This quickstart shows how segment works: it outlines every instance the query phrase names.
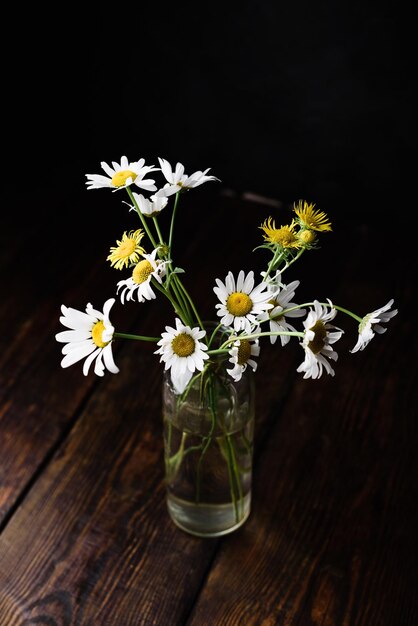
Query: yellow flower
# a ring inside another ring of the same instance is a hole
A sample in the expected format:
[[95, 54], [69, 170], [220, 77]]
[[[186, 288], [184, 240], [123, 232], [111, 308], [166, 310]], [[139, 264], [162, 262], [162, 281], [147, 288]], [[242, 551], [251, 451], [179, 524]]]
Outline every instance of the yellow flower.
[[284, 248], [289, 248], [296, 249], [302, 247], [302, 243], [299, 239], [295, 230], [295, 223], [293, 219], [290, 225], [281, 226], [280, 228], [276, 228], [275, 222], [270, 216], [260, 227], [264, 232], [264, 239], [270, 243], [277, 244]]
[[302, 243], [308, 247], [314, 247], [311, 245], [315, 243], [316, 236], [315, 232], [309, 229], [301, 229], [298, 233], [298, 237]]
[[145, 251], [139, 244], [145, 232], [141, 229], [137, 229], [136, 231], [124, 232], [121, 241], [117, 240], [117, 246], [110, 248], [110, 253], [107, 258], [111, 263], [111, 266], [117, 269], [122, 269], [129, 266], [130, 263], [137, 263], [140, 257]]
[[323, 212], [314, 209], [315, 204], [310, 204], [305, 201], [300, 200], [298, 204], [294, 204], [294, 210], [298, 218], [300, 225], [305, 228], [316, 231], [332, 231], [331, 224], [328, 220], [327, 215]]

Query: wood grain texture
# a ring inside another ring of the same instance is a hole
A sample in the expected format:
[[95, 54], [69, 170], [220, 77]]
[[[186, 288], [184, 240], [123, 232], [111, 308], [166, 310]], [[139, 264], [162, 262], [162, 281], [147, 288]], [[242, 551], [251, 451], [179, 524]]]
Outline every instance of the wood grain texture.
[[[101, 393], [94, 396], [86, 407], [82, 417], [63, 446], [3, 534], [1, 588], [13, 605], [8, 613], [0, 601], [0, 611], [12, 624], [44, 615], [52, 619], [57, 618], [55, 599], [62, 590], [67, 590], [67, 601], [72, 623], [118, 623], [135, 624], [139, 610], [145, 620], [158, 599], [161, 589], [180, 585], [187, 595], [191, 587], [187, 581], [193, 570], [193, 546], [198, 545], [203, 553], [211, 546], [205, 542], [191, 541], [187, 536], [177, 532], [166, 517], [162, 483], [162, 438], [159, 406], [161, 382], [160, 369], [151, 353], [142, 351], [140, 360], [133, 345], [119, 360], [127, 374], [106, 380]], [[191, 571], [178, 567], [186, 553]], [[163, 603], [160, 609], [169, 615], [176, 608]], [[171, 603], [181, 602], [182, 594], [172, 593]], [[202, 564], [202, 554], [195, 554], [195, 568]], [[14, 565], [18, 560], [23, 567], [18, 577]], [[149, 388], [146, 396], [141, 386], [145, 382]], [[8, 571], [12, 582], [3, 577]], [[51, 598], [51, 606], [46, 603], [45, 598]], [[36, 518], [39, 523], [29, 524]]]
[[[115, 213], [113, 204], [106, 196], [101, 202], [86, 200], [84, 195], [69, 195], [57, 204], [55, 212], [51, 210], [52, 197], [46, 196], [45, 203], [32, 218], [23, 233], [13, 221], [8, 232], [12, 244], [10, 255], [1, 257], [0, 274], [7, 297], [0, 302], [0, 323], [7, 329], [7, 333], [0, 334], [0, 450], [2, 461], [0, 465], [0, 527], [4, 524], [23, 492], [28, 489], [61, 440], [71, 428], [90, 393], [101, 381], [93, 375], [84, 378], [79, 367], [72, 367], [64, 371], [59, 366], [62, 348], [55, 340], [55, 334], [63, 329], [59, 321], [61, 303], [83, 310], [88, 301], [100, 309], [106, 299], [115, 295], [115, 283], [121, 276], [106, 264], [108, 249], [123, 230], [132, 228], [133, 219], [126, 207], [122, 216]], [[112, 316], [112, 322], [128, 333], [133, 323], [139, 325], [144, 308], [132, 305], [118, 308]], [[75, 213], [86, 212], [82, 232], [78, 220], [71, 220], [62, 228], [62, 214], [70, 214], [75, 204], [81, 205]], [[20, 261], [24, 252], [34, 241], [40, 248], [35, 262], [28, 265]], [[97, 218], [89, 204], [109, 215], [100, 227], [101, 241], [97, 242]], [[179, 251], [180, 260], [187, 260], [187, 254], [193, 254], [195, 244], [191, 243], [186, 252]], [[53, 219], [46, 224], [42, 209]], [[115, 342], [116, 354], [122, 347], [122, 342]], [[165, 313], [167, 309], [162, 302], [160, 309]]]
[[[14, 504], [20, 492], [31, 479], [44, 460], [73, 422], [83, 401], [99, 381], [91, 377], [87, 378], [74, 368], [64, 371], [58, 366], [62, 357], [59, 345], [53, 336], [63, 328], [59, 325], [60, 303], [43, 301], [34, 304], [34, 311], [15, 335], [9, 349], [3, 352], [0, 393], [2, 398], [0, 418], [0, 434], [2, 461], [0, 469], [0, 522]], [[108, 278], [97, 269], [89, 273], [88, 277], [94, 281], [99, 308], [105, 300]], [[82, 290], [71, 290], [68, 295], [67, 306], [71, 299], [84, 302], [79, 308], [84, 308], [87, 302], [80, 294]], [[129, 325], [138, 313], [130, 309], [124, 316], [125, 323]]]
[[[297, 301], [330, 297], [361, 313], [381, 306], [393, 295], [400, 310], [385, 336], [376, 338], [364, 352], [348, 355], [355, 340], [355, 322], [342, 338], [336, 376], [305, 382], [295, 370], [304, 357], [296, 341], [284, 349], [264, 343], [257, 372], [255, 473], [252, 512], [246, 524], [234, 534], [217, 540], [203, 540], [186, 535], [171, 523], [165, 505], [160, 394], [162, 370], [151, 345], [120, 342], [116, 359], [122, 375], [85, 378], [77, 366], [61, 371], [59, 348], [50, 334], [59, 330], [53, 303], [63, 295], [33, 294], [38, 307], [34, 317], [40, 340], [27, 362], [16, 363], [1, 396], [0, 439], [0, 490], [5, 522], [0, 538], [0, 626], [58, 625], [73, 626], [213, 626], [257, 625], [414, 626], [418, 622], [417, 534], [416, 379], [409, 371], [417, 353], [412, 308], [416, 275], [407, 266], [398, 235], [391, 235], [391, 245], [399, 251], [387, 264], [388, 227], [351, 226], [341, 220], [316, 252], [286, 279], [301, 279]], [[261, 242], [257, 227], [272, 209], [236, 198], [217, 197], [210, 205], [191, 203], [188, 210], [210, 212], [211, 220], [190, 221], [190, 213], [179, 214], [179, 263], [188, 266], [188, 287], [205, 316], [213, 316], [213, 277], [224, 278], [229, 269], [263, 269], [264, 253], [240, 254], [243, 247], [250, 250]], [[104, 298], [112, 278], [93, 257], [83, 269], [84, 252], [74, 267], [66, 267], [65, 302], [81, 308], [94, 280], [94, 297]], [[159, 335], [162, 325], [173, 322], [170, 308], [151, 302], [140, 309], [133, 304], [116, 314], [117, 324], [127, 324], [133, 332]], [[238, 211], [241, 218], [224, 248], [213, 247], [220, 224], [227, 226]], [[26, 333], [15, 340], [11, 354], [23, 352]], [[51, 269], [51, 276], [59, 277], [59, 271]]]
[[[397, 285], [395, 296], [400, 312], [385, 337], [376, 337], [366, 351], [345, 357], [340, 355], [336, 377], [312, 381], [297, 380], [277, 421], [259, 454], [254, 487], [256, 513], [241, 530], [221, 545], [188, 624], [247, 625], [357, 625], [414, 625], [418, 619], [417, 526], [418, 522], [416, 452], [417, 401], [416, 378], [405, 373], [405, 364], [414, 362], [417, 345], [414, 335], [414, 321], [407, 311], [414, 297], [414, 281], [402, 280]], [[388, 276], [379, 270], [381, 250], [378, 245], [374, 258], [369, 258], [369, 269], [375, 278], [370, 284], [361, 273], [362, 254], [352, 260], [351, 299], [360, 302], [376, 299], [383, 306]], [[400, 277], [406, 261], [399, 254], [396, 262]], [[345, 349], [355, 344], [346, 337], [340, 342]], [[343, 301], [344, 287], [337, 300]]]
[[[209, 566], [218, 542], [190, 538], [171, 523], [165, 508], [160, 407], [161, 369], [150, 350], [138, 357], [136, 346], [129, 346], [119, 358], [125, 375], [104, 381], [101, 391], [93, 396], [65, 443], [45, 470], [0, 538], [1, 567], [0, 588], [5, 590], [0, 607], [12, 626], [22, 620], [58, 620], [64, 600], [70, 624], [82, 623], [115, 624], [145, 624], [184, 623]], [[262, 415], [272, 415], [282, 395], [273, 387], [256, 402]], [[156, 332], [158, 322], [147, 319], [147, 327]], [[38, 570], [46, 573], [31, 585]], [[11, 565], [20, 562], [19, 572]]]

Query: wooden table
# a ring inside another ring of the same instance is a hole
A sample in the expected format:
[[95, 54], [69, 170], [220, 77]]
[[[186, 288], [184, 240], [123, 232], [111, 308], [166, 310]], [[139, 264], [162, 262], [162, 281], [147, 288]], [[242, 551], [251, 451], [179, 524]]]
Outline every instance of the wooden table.
[[[162, 452], [161, 387], [162, 368], [151, 344], [115, 340], [115, 358], [121, 374], [83, 377], [81, 363], [62, 370], [60, 347], [53, 335], [63, 329], [58, 320], [62, 303], [83, 310], [88, 301], [100, 308], [123, 276], [106, 263], [107, 252], [124, 230], [139, 227], [134, 214], [111, 192], [78, 190], [30, 195], [26, 199], [32, 209], [20, 215], [18, 206], [8, 211], [1, 237], [0, 256], [2, 285], [0, 351], [0, 626], [149, 626], [313, 625], [318, 626], [416, 626], [418, 622], [418, 459], [417, 414], [416, 267], [406, 258], [415, 238], [415, 222], [401, 224], [397, 206], [389, 220], [376, 211], [376, 221], [361, 203], [350, 213], [328, 211], [335, 230], [322, 236], [320, 250], [309, 252], [287, 272], [287, 281], [301, 279], [296, 301], [328, 298], [362, 315], [384, 305], [392, 296], [399, 311], [384, 336], [377, 336], [363, 352], [349, 354], [357, 333], [355, 322], [339, 313], [334, 322], [346, 331], [339, 343], [335, 377], [305, 380], [295, 371], [304, 354], [296, 341], [283, 349], [263, 343], [257, 372], [256, 423], [252, 513], [243, 527], [227, 537], [206, 540], [187, 535], [172, 523], [166, 511]], [[185, 195], [179, 214], [174, 256], [187, 271], [183, 278], [205, 317], [214, 317], [214, 278], [224, 278], [228, 270], [262, 270], [268, 258], [264, 250], [251, 251], [263, 241], [258, 227], [269, 214], [286, 224], [291, 211], [208, 186]], [[118, 331], [158, 335], [173, 318], [170, 306], [160, 299], [146, 304], [114, 304], [112, 321]]]

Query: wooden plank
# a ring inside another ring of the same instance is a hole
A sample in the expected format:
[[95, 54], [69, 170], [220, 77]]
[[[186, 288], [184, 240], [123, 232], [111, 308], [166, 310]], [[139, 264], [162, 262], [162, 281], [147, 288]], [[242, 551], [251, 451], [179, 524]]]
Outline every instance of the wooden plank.
[[[155, 612], [158, 589], [165, 588], [165, 600], [157, 610], [161, 624], [175, 619], [181, 624], [198, 589], [217, 543], [192, 539], [173, 526], [165, 511], [162, 466], [162, 445], [160, 407], [161, 366], [148, 350], [138, 361], [137, 347], [131, 345], [120, 355], [124, 376], [106, 378], [87, 405], [79, 422], [13, 517], [2, 536], [0, 548], [2, 597], [0, 608], [9, 621], [47, 616], [58, 618], [63, 609], [59, 599], [64, 597], [71, 619], [89, 620], [92, 614], [103, 623], [113, 623], [122, 614], [125, 621], [136, 620], [139, 611], [144, 620], [148, 619], [147, 610]], [[281, 393], [273, 386], [260, 399], [261, 414], [270, 415], [269, 402], [278, 403]], [[70, 395], [75, 383], [67, 378], [69, 372], [62, 372], [60, 388], [64, 385]], [[51, 573], [40, 580], [29, 591], [35, 570]], [[159, 316], [146, 320], [147, 327], [161, 332]], [[187, 568], [180, 574], [180, 581], [173, 575], [187, 554]], [[200, 293], [205, 292], [206, 280], [212, 285], [213, 279], [205, 269]], [[57, 564], [62, 544], [74, 546], [71, 550], [65, 548], [62, 560]], [[11, 562], [25, 562], [28, 557], [28, 563], [18, 572]], [[146, 394], [140, 400], [138, 381], [142, 381]], [[108, 574], [115, 571], [112, 589], [108, 588]], [[27, 519], [31, 519], [32, 534], [24, 531]], [[137, 402], [141, 401], [143, 416], [138, 416]], [[66, 521], [57, 522], [64, 511], [68, 511]], [[97, 534], [103, 542], [103, 549], [94, 538]], [[48, 397], [47, 407], [55, 405]], [[51, 355], [46, 355], [46, 361], [51, 362]], [[128, 560], [129, 570], [122, 565]], [[163, 554], [165, 567], [160, 566]], [[115, 544], [121, 549], [115, 554]]]
[[[60, 308], [62, 303], [82, 310], [89, 301], [100, 308], [108, 297], [115, 295], [117, 281], [121, 277], [104, 261], [108, 250], [106, 243], [96, 243], [97, 233], [90, 228], [97, 228], [90, 215], [84, 224], [86, 237], [94, 235], [94, 244], [84, 245], [78, 219], [74, 219], [58, 237], [48, 232], [52, 240], [37, 256], [37, 263], [28, 267], [17, 264], [16, 268], [5, 268], [4, 274], [9, 282], [5, 291], [7, 298], [2, 301], [0, 308], [0, 322], [8, 328], [8, 334], [1, 334], [0, 368], [0, 527], [8, 518], [22, 494], [28, 487], [77, 418], [81, 407], [91, 392], [100, 382], [94, 374], [84, 378], [79, 365], [62, 371], [59, 364], [62, 358], [61, 347], [55, 340], [55, 334], [64, 328], [59, 324]], [[139, 323], [149, 308], [130, 303], [126, 306], [114, 307], [111, 321], [126, 332]], [[128, 230], [137, 224], [133, 216], [116, 217], [106, 219], [101, 227], [101, 236], [112, 244], [124, 227]], [[70, 211], [72, 202], [80, 202], [77, 214], [88, 208], [77, 195], [73, 200], [67, 198], [62, 205]], [[105, 197], [100, 206], [108, 214], [110, 205]], [[189, 253], [194, 254], [196, 244], [191, 241]], [[116, 342], [114, 350], [119, 351], [124, 342]], [[161, 314], [169, 308], [159, 303]], [[180, 262], [187, 258], [179, 249]], [[102, 247], [102, 259], [97, 251]]]
[[[160, 597], [162, 613], [184, 610], [182, 594], [172, 594], [170, 601], [177, 606], [168, 606], [161, 592], [175, 582], [187, 597], [191, 592], [190, 579], [210, 544], [191, 539], [173, 527], [165, 512], [162, 492], [161, 423], [159, 416], [159, 395], [161, 384], [161, 370], [150, 350], [141, 350], [140, 360], [133, 344], [121, 355], [120, 364], [126, 374], [105, 379], [101, 393], [94, 395], [64, 447], [45, 471], [1, 537], [1, 588], [0, 613], [12, 626], [24, 619], [59, 618], [60, 611], [67, 610], [69, 623], [136, 624], [139, 610], [145, 619]], [[27, 543], [21, 556], [27, 565], [18, 574], [16, 569], [18, 545], [22, 548]], [[153, 581], [149, 574], [150, 567], [158, 564], [158, 580]], [[190, 569], [184, 570], [179, 566], [186, 557]]]
[[[0, 611], [12, 626], [25, 620], [64, 623], [137, 624], [139, 615], [144, 624], [183, 624], [191, 608], [217, 548], [219, 541], [202, 541], [183, 534], [171, 524], [165, 511], [162, 468], [162, 444], [159, 396], [161, 369], [152, 353], [140, 346], [141, 358], [136, 347], [130, 343], [119, 355], [124, 376], [108, 377], [95, 391], [77, 423], [14, 515], [0, 539]], [[265, 386], [258, 396], [260, 419], [276, 417], [283, 435], [280, 464], [291, 464], [285, 457], [295, 446], [302, 492], [305, 475], [301, 461], [307, 461], [303, 441], [315, 439], [320, 414], [300, 445], [296, 425], [291, 438], [285, 427], [286, 412], [276, 414], [289, 387], [286, 376], [294, 376], [295, 358], [290, 365], [289, 353], [282, 351], [273, 362], [274, 351], [266, 349]], [[200, 265], [199, 300], [203, 300], [214, 280], [207, 261], [199, 255]], [[271, 479], [257, 484], [259, 490], [271, 489], [291, 503], [293, 494]], [[274, 521], [260, 506], [264, 498], [260, 490], [256, 503], [257, 519], [261, 515], [269, 529]], [[274, 364], [285, 376], [284, 389], [279, 388], [269, 369]], [[69, 397], [74, 388], [68, 371], [62, 373], [61, 383]], [[154, 317], [145, 319], [147, 329], [159, 332], [160, 318]], [[224, 274], [230, 250], [215, 261]], [[272, 504], [276, 517], [282, 501], [277, 500]], [[139, 380], [148, 391], [140, 398]], [[254, 518], [253, 514], [246, 527], [236, 537], [246, 533]], [[225, 584], [230, 586], [232, 571], [226, 574]], [[336, 269], [332, 268], [325, 280], [337, 275]], [[312, 406], [322, 402], [322, 391]], [[221, 543], [227, 545], [234, 540], [232, 536]], [[306, 276], [317, 270], [310, 266]], [[137, 415], [139, 401], [141, 405], [141, 416]], [[242, 258], [232, 260], [238, 264]]]
[[[411, 314], [416, 277], [402, 252], [396, 233], [390, 235], [390, 240], [397, 252], [396, 258], [390, 257], [390, 271], [381, 271], [387, 258], [386, 241], [390, 233], [378, 228], [372, 234], [381, 241], [370, 240], [367, 227], [363, 233], [357, 232], [356, 256], [352, 257], [349, 299], [360, 306], [375, 299], [380, 307], [393, 295], [400, 310], [384, 337], [377, 337], [363, 353], [341, 355], [336, 378], [297, 382], [274, 430], [269, 433], [266, 446], [260, 453], [255, 482], [255, 513], [240, 531], [223, 542], [187, 626], [212, 623], [218, 626], [273, 624], [288, 626], [298, 624], [358, 626], [403, 624], [412, 626], [418, 622], [418, 578], [416, 564], [417, 489], [416, 430], [417, 382], [405, 372], [405, 364], [414, 364], [417, 344], [414, 335], [415, 320]], [[350, 349], [355, 343], [348, 336], [341, 339], [341, 348]], [[368, 273], [361, 272], [366, 256]]]
[[[0, 524], [6, 520], [19, 498], [77, 417], [79, 409], [94, 387], [101, 382], [92, 374], [87, 378], [82, 375], [80, 367], [75, 366], [64, 372], [60, 369], [60, 346], [53, 337], [63, 327], [58, 323], [61, 302], [82, 309], [90, 299], [98, 307], [114, 292], [118, 273], [108, 267], [105, 261], [105, 243], [83, 246], [78, 219], [74, 220], [56, 237], [55, 230], [49, 223], [51, 242], [36, 255], [37, 263], [27, 267], [20, 264], [5, 267], [3, 275], [6, 298], [0, 304], [0, 321], [9, 331], [0, 335], [4, 343], [0, 352], [0, 449], [1, 453], [0, 476]], [[113, 309], [112, 321], [121, 329], [129, 332], [132, 322], [138, 323], [147, 306], [130, 305]], [[114, 224], [119, 221], [127, 228], [128, 220], [125, 214], [119, 219], [107, 217], [100, 231], [104, 241], [108, 238], [112, 243], [122, 229]], [[71, 212], [72, 205], [79, 204], [76, 214], [87, 210], [87, 203], [77, 196], [66, 198], [56, 212]], [[83, 223], [85, 239], [93, 235], [91, 214]], [[110, 210], [109, 195], [105, 194], [100, 206], [107, 215]], [[186, 248], [179, 247], [178, 256], [180, 262], [187, 259]], [[190, 255], [195, 254], [196, 241], [189, 241], [187, 249]], [[202, 199], [198, 207], [207, 211], [207, 200]], [[158, 306], [161, 316], [167, 309], [161, 301]], [[99, 258], [97, 249], [103, 247], [103, 259]], [[200, 225], [194, 226], [194, 236], [198, 236]], [[183, 225], [186, 217], [180, 214], [179, 225]], [[131, 226], [136, 223], [131, 213], [129, 217]], [[40, 268], [42, 268], [42, 282], [39, 286]], [[35, 238], [37, 233], [36, 229], [29, 234]], [[73, 253], [76, 240], [78, 254]], [[220, 199], [219, 210], [224, 206]]]
[[[66, 431], [77, 417], [79, 408], [93, 388], [101, 382], [94, 376], [84, 377], [79, 366], [63, 371], [59, 364], [61, 359], [60, 346], [55, 340], [55, 333], [63, 329], [59, 322], [60, 305], [51, 299], [38, 303], [35, 314], [23, 326], [4, 355], [0, 379], [1, 383], [0, 439], [1, 443], [0, 484], [0, 523], [8, 516], [22, 492]], [[95, 305], [101, 307], [109, 292], [109, 280], [105, 271], [101, 268], [91, 270], [87, 278], [94, 279]], [[62, 295], [67, 305], [82, 309], [90, 298], [85, 297], [86, 285], [82, 284]], [[139, 312], [126, 308], [119, 317], [129, 328]], [[80, 300], [85, 302], [78, 306]]]
[[[402, 359], [398, 359], [396, 376], [392, 374], [392, 365], [382, 367], [384, 350], [371, 359], [369, 354], [357, 380], [354, 372], [349, 372], [357, 383], [354, 400], [351, 385], [343, 384], [336, 393], [328, 382], [308, 395], [302, 383], [298, 385], [276, 431], [270, 435], [255, 481], [255, 512], [244, 529], [223, 543], [189, 624], [214, 623], [221, 625], [252, 624], [352, 624], [364, 626], [371, 624], [413, 626], [417, 621], [418, 611], [416, 555], [417, 549], [416, 529], [417, 521], [416, 504], [417, 482], [415, 446], [408, 442], [416, 417], [411, 401], [416, 391], [402, 381]], [[370, 367], [376, 368], [381, 377], [370, 385], [366, 378]], [[322, 406], [326, 396], [330, 418], [326, 416]], [[395, 387], [402, 392], [401, 401], [392, 394]], [[387, 347], [396, 346], [398, 342], [387, 341]], [[380, 422], [378, 428], [372, 427], [371, 420]]]
[[[160, 415], [161, 367], [150, 349], [141, 352], [140, 360], [135, 345], [130, 344], [120, 355], [119, 364], [125, 376], [108, 377], [87, 404], [79, 421], [12, 518], [0, 538], [0, 615], [4, 615], [12, 626], [25, 619], [59, 620], [65, 612], [68, 623], [137, 624], [139, 618], [143, 624], [183, 624], [218, 544], [218, 540], [202, 540], [188, 536], [172, 524], [165, 509], [162, 448], [162, 422]], [[260, 397], [258, 404], [263, 415], [271, 415], [281, 396], [280, 390], [273, 387]], [[147, 320], [148, 328], [157, 332], [158, 319]]]

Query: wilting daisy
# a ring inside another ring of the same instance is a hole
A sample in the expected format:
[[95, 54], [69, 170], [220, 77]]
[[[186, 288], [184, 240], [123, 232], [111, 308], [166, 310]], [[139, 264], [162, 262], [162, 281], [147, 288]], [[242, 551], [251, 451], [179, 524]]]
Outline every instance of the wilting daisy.
[[241, 378], [243, 373], [246, 369], [248, 365], [255, 371], [257, 368], [257, 363], [250, 357], [254, 356], [258, 357], [260, 352], [259, 341], [258, 339], [252, 340], [243, 339], [241, 340], [237, 340], [229, 351], [230, 357], [229, 362], [233, 364], [233, 367], [226, 370], [237, 383]]
[[171, 369], [171, 378], [175, 389], [178, 394], [182, 393], [185, 389], [191, 378], [195, 370], [202, 371], [204, 367], [204, 360], [209, 358], [205, 351], [207, 350], [207, 346], [199, 340], [205, 336], [206, 332], [198, 327], [192, 329], [188, 326], [186, 326], [176, 317], [176, 328], [166, 326], [166, 332], [162, 332], [162, 339], [157, 343], [160, 347], [154, 354], [160, 354], [160, 361], [165, 362], [165, 370]]
[[155, 299], [155, 294], [151, 286], [151, 279], [154, 278], [161, 284], [161, 279], [165, 274], [166, 262], [154, 259], [159, 249], [154, 249], [150, 255], [143, 254], [143, 260], [139, 261], [133, 269], [132, 276], [125, 280], [119, 281], [117, 285], [117, 294], [121, 288], [121, 301], [123, 304], [125, 300], [132, 300], [135, 294], [139, 302], [143, 302], [147, 300]]
[[167, 185], [158, 193], [164, 193], [167, 197], [179, 191], [194, 188], [208, 181], [220, 180], [214, 176], [206, 174], [212, 168], [208, 168], [202, 172], [203, 171], [196, 171], [190, 176], [184, 175], [184, 165], [177, 163], [174, 172], [168, 160], [159, 158], [162, 173], [167, 181]]
[[331, 231], [332, 228], [327, 216], [323, 211], [314, 210], [315, 204], [309, 204], [308, 202], [300, 200], [298, 204], [294, 204], [294, 211], [297, 216], [297, 221], [303, 229], [306, 229], [316, 231]]
[[157, 215], [167, 205], [168, 201], [167, 196], [163, 195], [158, 195], [158, 193], [150, 197], [150, 199], [146, 198], [141, 194], [134, 193], [133, 191], [133, 195], [140, 211], [144, 216], [151, 217]]
[[115, 191], [122, 188], [127, 187], [134, 183], [137, 186], [148, 191], [156, 191], [155, 180], [145, 178], [151, 172], [160, 170], [153, 166], [145, 166], [145, 161], [143, 158], [135, 162], [129, 162], [126, 156], [122, 156], [120, 164], [116, 162], [112, 162], [113, 169], [105, 162], [101, 162], [101, 167], [108, 176], [86, 174], [87, 180], [86, 184], [88, 189], [107, 188], [111, 188]]
[[334, 375], [334, 371], [327, 359], [336, 361], [338, 356], [331, 346], [334, 343], [342, 336], [343, 331], [329, 323], [335, 316], [337, 312], [332, 306], [331, 300], [328, 300], [331, 308], [323, 306], [316, 300], [314, 300], [314, 309], [311, 308], [304, 323], [305, 330], [302, 345], [305, 351], [305, 360], [297, 369], [298, 372], [305, 372], [303, 379], [310, 378], [315, 379], [321, 377], [324, 367], [328, 374]]
[[250, 333], [253, 327], [258, 324], [257, 319], [259, 315], [268, 310], [273, 308], [273, 305], [268, 302], [270, 295], [267, 289], [267, 285], [263, 282], [254, 288], [254, 272], [250, 271], [245, 278], [245, 272], [240, 270], [236, 283], [231, 270], [228, 274], [224, 284], [220, 279], [216, 279], [217, 287], [212, 288], [220, 301], [220, 304], [216, 304], [217, 311], [217, 315], [221, 317], [221, 323], [226, 326], [233, 326], [236, 332], [243, 330]]
[[121, 240], [117, 240], [117, 245], [110, 248], [110, 253], [107, 258], [111, 262], [111, 266], [121, 270], [125, 267], [127, 267], [132, 263], [137, 263], [141, 255], [143, 255], [145, 251], [139, 244], [144, 235], [144, 231], [141, 229], [137, 229], [136, 231], [124, 232]]
[[[281, 284], [281, 275], [278, 271], [274, 278], [267, 283], [268, 290], [271, 295], [269, 301], [274, 308], [260, 315], [258, 320], [261, 322], [269, 320], [270, 332], [295, 332], [296, 330], [285, 318], [296, 318], [303, 317], [306, 313], [305, 309], [296, 308], [283, 314], [284, 310], [299, 306], [291, 301], [294, 297], [296, 288], [300, 285], [300, 281], [293, 281], [287, 285]], [[285, 346], [290, 340], [290, 336], [286, 335], [280, 335], [281, 346]], [[273, 345], [277, 339], [277, 335], [271, 335], [270, 340]], [[263, 277], [266, 272], [262, 272]]]
[[284, 249], [298, 249], [302, 247], [302, 243], [298, 237], [295, 228], [296, 224], [293, 220], [290, 225], [281, 226], [280, 228], [276, 228], [275, 221], [270, 216], [259, 228], [264, 231], [264, 239], [269, 243], [280, 246]]
[[394, 299], [391, 299], [386, 305], [366, 315], [359, 324], [359, 336], [356, 344], [350, 352], [353, 353], [359, 350], [363, 350], [369, 343], [376, 333], [382, 334], [388, 330], [379, 324], [382, 323], [386, 323], [399, 312], [395, 309], [391, 311], [388, 309], [394, 304]]
[[65, 343], [61, 351], [65, 355], [61, 362], [61, 366], [65, 368], [85, 358], [83, 369], [83, 374], [87, 376], [91, 363], [95, 360], [94, 372], [99, 376], [103, 376], [106, 368], [112, 373], [118, 373], [119, 369], [114, 363], [111, 344], [113, 339], [114, 329], [109, 318], [109, 312], [116, 299], [112, 298], [104, 302], [103, 312], [95, 310], [90, 303], [86, 307], [86, 313], [62, 305], [61, 310], [63, 314], [60, 318], [60, 322], [69, 329], [55, 335], [56, 341]]

